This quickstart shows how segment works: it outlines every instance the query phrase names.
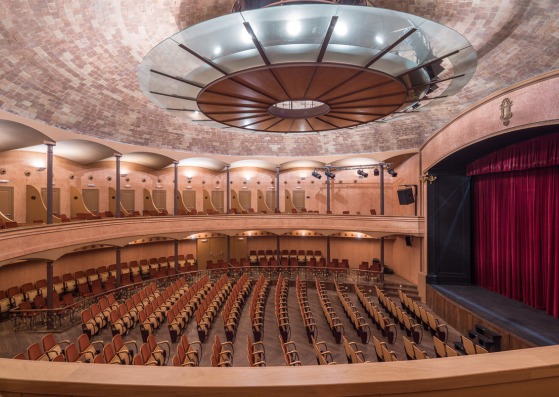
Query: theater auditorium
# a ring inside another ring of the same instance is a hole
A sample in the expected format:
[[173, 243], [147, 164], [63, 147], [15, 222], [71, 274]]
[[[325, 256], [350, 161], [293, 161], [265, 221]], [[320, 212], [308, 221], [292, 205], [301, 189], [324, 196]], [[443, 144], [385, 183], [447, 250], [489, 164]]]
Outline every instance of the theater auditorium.
[[0, 396], [117, 396], [133, 394], [191, 396], [384, 396], [555, 395], [559, 387], [559, 4], [550, 0], [397, 0], [103, 0], [95, 2], [72, 0], [0, 0]]

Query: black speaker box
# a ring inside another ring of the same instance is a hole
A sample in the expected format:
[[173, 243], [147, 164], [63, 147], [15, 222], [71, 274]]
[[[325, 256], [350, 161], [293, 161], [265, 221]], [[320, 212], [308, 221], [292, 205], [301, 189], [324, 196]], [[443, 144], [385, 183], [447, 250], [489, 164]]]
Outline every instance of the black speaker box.
[[400, 189], [397, 191], [398, 195], [399, 204], [402, 205], [406, 205], [415, 203], [414, 199], [413, 190], [410, 186], [409, 188]]

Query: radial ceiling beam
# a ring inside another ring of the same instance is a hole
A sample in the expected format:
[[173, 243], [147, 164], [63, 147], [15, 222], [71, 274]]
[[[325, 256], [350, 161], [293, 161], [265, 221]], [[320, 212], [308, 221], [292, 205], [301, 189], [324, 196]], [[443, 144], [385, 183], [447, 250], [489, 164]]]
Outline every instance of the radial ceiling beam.
[[334, 31], [338, 18], [338, 16], [333, 16], [331, 19], [328, 29], [323, 41], [316, 61], [317, 63], [321, 63], [324, 57], [327, 48], [331, 39], [331, 37]]
[[154, 69], [150, 69], [150, 72], [181, 82], [190, 85], [200, 88], [204, 88], [204, 85], [188, 80], [159, 71]]
[[443, 82], [451, 80], [465, 76], [465, 74], [461, 74], [459, 75], [458, 75], [450, 77], [443, 79], [431, 81], [427, 83], [419, 85], [414, 86], [410, 88], [410, 90], [414, 90], [415, 89], [433, 85]]
[[179, 47], [210, 66], [221, 73], [227, 77], [228, 73], [218, 65], [189, 48], [187, 47], [183, 44], [179, 44]]
[[447, 58], [460, 52], [460, 50], [455, 50], [445, 55], [434, 59], [419, 65], [402, 73], [395, 77], [399, 78], [417, 70], [421, 69], [441, 60]]
[[271, 65], [271, 63], [265, 52], [263, 47], [259, 40], [257, 38], [249, 22], [243, 22], [243, 24], [247, 32], [250, 36], [262, 59], [267, 66]]
[[164, 96], [181, 99], [192, 101], [196, 102], [196, 99], [191, 97], [182, 96], [174, 94], [170, 94], [153, 91], [148, 91], [152, 94]]
[[390, 51], [406, 39], [411, 35], [417, 31], [417, 29], [416, 28], [412, 28], [403, 35], [397, 40], [393, 43], [388, 46], [379, 53], [370, 61], [363, 67], [368, 68]]

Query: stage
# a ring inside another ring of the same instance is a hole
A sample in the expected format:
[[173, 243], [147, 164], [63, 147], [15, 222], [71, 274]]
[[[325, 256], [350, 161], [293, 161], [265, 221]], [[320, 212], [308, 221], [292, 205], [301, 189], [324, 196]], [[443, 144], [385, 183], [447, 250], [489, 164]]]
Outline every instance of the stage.
[[559, 319], [553, 317], [540, 310], [535, 309], [520, 302], [510, 299], [478, 286], [450, 285], [427, 285], [427, 304], [449, 324], [465, 335], [479, 323], [502, 335], [501, 351], [521, 348], [559, 344]]

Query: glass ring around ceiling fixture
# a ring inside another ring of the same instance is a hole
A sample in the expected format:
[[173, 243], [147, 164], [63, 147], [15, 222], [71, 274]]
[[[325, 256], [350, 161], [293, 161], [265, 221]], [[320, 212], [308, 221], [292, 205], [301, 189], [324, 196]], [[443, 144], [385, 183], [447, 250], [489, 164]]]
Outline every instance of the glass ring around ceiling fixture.
[[[297, 4], [286, 6], [265, 8], [234, 13], [203, 22], [185, 29], [160, 43], [145, 56], [139, 67], [138, 76], [142, 91], [153, 103], [177, 116], [212, 127], [283, 133], [307, 133], [349, 128], [372, 122], [388, 120], [396, 114], [415, 112], [439, 103], [465, 86], [474, 74], [478, 56], [468, 40], [450, 28], [414, 15], [373, 7], [320, 4]], [[306, 111], [294, 109], [288, 110], [278, 104], [292, 101], [321, 104]]]

